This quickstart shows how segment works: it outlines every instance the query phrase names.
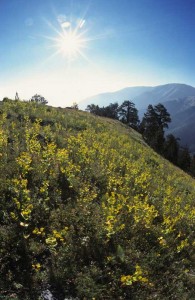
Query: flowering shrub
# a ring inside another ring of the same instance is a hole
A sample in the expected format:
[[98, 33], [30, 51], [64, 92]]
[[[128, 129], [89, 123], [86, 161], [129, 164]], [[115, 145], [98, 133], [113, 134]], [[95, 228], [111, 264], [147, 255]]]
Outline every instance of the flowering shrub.
[[43, 288], [49, 285], [57, 298], [62, 299], [66, 296], [79, 297], [79, 299], [168, 299], [190, 299], [193, 293], [190, 275], [192, 271], [193, 245], [193, 227], [195, 186], [194, 179], [172, 165], [155, 153], [144, 143], [139, 134], [116, 121], [100, 118], [83, 112], [39, 106], [35, 103], [13, 102], [3, 102], [0, 107], [0, 170], [1, 174], [0, 191], [1, 197], [0, 208], [0, 239], [1, 243], [0, 256], [1, 263], [0, 294], [6, 297], [14, 293], [20, 299], [38, 299]]

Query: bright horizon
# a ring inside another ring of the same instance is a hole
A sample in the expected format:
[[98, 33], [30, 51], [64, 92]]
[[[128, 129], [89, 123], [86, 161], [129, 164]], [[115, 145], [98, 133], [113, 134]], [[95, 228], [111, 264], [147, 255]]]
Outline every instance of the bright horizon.
[[22, 0], [1, 0], [0, 7], [0, 24], [3, 29], [0, 33], [0, 63], [1, 67], [0, 80], [0, 100], [6, 97], [14, 98], [17, 91], [21, 100], [28, 100], [35, 94], [41, 94], [49, 101], [49, 105], [65, 107], [70, 105], [74, 102], [78, 103], [85, 98], [99, 93], [112, 92], [130, 86], [152, 86], [170, 83], [183, 83], [195, 86], [194, 38], [195, 22], [194, 18], [195, 4], [194, 0], [164, 0], [160, 1], [152, 0], [112, 0], [108, 1], [98, 0], [77, 0], [73, 1], [63, 0], [54, 1]]

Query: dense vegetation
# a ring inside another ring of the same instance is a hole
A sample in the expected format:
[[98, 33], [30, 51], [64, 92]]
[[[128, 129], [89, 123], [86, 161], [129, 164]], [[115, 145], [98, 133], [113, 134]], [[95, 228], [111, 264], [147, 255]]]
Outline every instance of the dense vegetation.
[[119, 106], [117, 102], [109, 105], [105, 107], [100, 107], [97, 105], [92, 104], [87, 106], [86, 111], [88, 111], [96, 115], [114, 119], [119, 120], [123, 123], [137, 130], [139, 126], [139, 122], [138, 111], [135, 107], [134, 103], [128, 100], [126, 100]]
[[0, 104], [0, 198], [0, 293], [2, 299], [41, 299], [41, 291], [49, 288], [58, 299], [72, 296], [81, 299], [192, 299], [194, 294], [192, 269], [193, 253], [193, 222], [194, 212], [193, 203], [195, 195], [195, 180], [168, 162], [148, 147], [138, 132], [115, 120], [98, 117], [78, 110], [54, 108], [34, 102], [27, 103], [6, 100]]
[[143, 117], [141, 123], [138, 116], [138, 111], [135, 107], [134, 103], [128, 100], [126, 100], [119, 106], [117, 102], [109, 105], [105, 107], [100, 107], [97, 105], [92, 104], [87, 106], [86, 110], [93, 114], [110, 118], [118, 120], [136, 130], [141, 133], [143, 138], [147, 143], [151, 147], [158, 153], [183, 170], [194, 176], [195, 176], [195, 155], [191, 155], [189, 151], [188, 145], [182, 146], [179, 144], [180, 139], [171, 134], [166, 135], [166, 129], [170, 126], [168, 126], [171, 121], [171, 117], [165, 106], [160, 103], [154, 106], [153, 105], [149, 105]]

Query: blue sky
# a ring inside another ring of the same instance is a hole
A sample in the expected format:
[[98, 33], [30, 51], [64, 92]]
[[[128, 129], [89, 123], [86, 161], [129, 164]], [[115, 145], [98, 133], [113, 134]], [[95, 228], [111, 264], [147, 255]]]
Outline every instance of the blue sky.
[[[14, 98], [16, 90], [21, 99], [28, 99], [36, 93], [41, 94], [49, 100], [49, 104], [63, 107], [79, 101], [88, 96], [103, 92], [112, 91], [128, 86], [155, 85], [176, 82], [185, 83], [195, 86], [195, 61], [194, 57], [195, 41], [194, 35], [195, 29], [195, 0], [82, 0], [0, 0], [0, 99], [6, 96]], [[74, 36], [62, 43], [63, 32], [72, 32], [77, 28]], [[69, 44], [68, 55], [63, 48], [65, 43], [70, 43], [70, 39], [73, 44]]]

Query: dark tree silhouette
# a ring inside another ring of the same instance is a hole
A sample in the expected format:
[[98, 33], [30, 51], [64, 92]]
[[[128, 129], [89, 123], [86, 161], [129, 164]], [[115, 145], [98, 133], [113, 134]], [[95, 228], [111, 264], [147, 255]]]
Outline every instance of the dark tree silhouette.
[[193, 176], [195, 176], [195, 155], [193, 155], [193, 157], [191, 159], [190, 171]]
[[191, 159], [190, 153], [188, 148], [186, 145], [185, 147], [181, 147], [179, 152], [178, 161], [178, 166], [185, 171], [188, 172], [190, 171]]
[[138, 110], [135, 108], [135, 104], [132, 102], [128, 100], [125, 100], [119, 107], [118, 111], [119, 119], [120, 120], [124, 123], [136, 129], [138, 128], [139, 124]]
[[162, 104], [159, 104], [155, 106], [149, 105], [147, 110], [144, 116], [140, 126], [140, 130], [143, 136], [146, 141], [153, 149], [162, 154], [163, 153], [165, 140], [164, 135], [164, 129], [168, 127], [168, 123], [171, 122], [170, 114], [168, 113], [166, 109]]
[[157, 115], [158, 121], [159, 126], [163, 128], [164, 130], [164, 128], [168, 128], [168, 123], [172, 122], [171, 121], [171, 119], [170, 115], [167, 110], [163, 105], [159, 103], [158, 105], [154, 106], [154, 109]]
[[87, 106], [86, 111], [87, 111], [93, 114], [101, 116], [101, 112], [102, 110], [99, 106], [94, 104], [91, 104]]
[[94, 114], [100, 116], [106, 117], [114, 119], [118, 119], [118, 103], [114, 103], [113, 105], [112, 103], [108, 106], [100, 108], [98, 105], [92, 104], [87, 106], [86, 111], [90, 111], [89, 112]]
[[79, 108], [77, 103], [75, 102], [74, 101], [71, 107], [73, 109], [78, 110]]
[[18, 92], [16, 92], [15, 96], [15, 100], [20, 100], [19, 97]]
[[47, 104], [48, 102], [43, 96], [36, 94], [30, 99], [30, 102], [35, 102], [41, 104]]
[[109, 106], [103, 107], [103, 112], [102, 110], [103, 116], [114, 119], [118, 119], [118, 107], [119, 107], [118, 103], [113, 103], [112, 105], [112, 102]]
[[179, 139], [174, 136], [175, 135], [170, 134], [168, 135], [167, 135], [164, 147], [164, 154], [165, 158], [172, 162], [172, 163], [177, 164], [178, 162], [179, 147], [180, 147], [179, 143]]

